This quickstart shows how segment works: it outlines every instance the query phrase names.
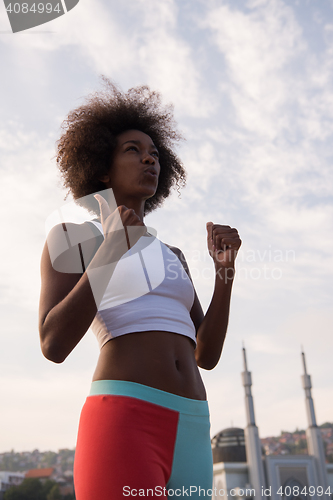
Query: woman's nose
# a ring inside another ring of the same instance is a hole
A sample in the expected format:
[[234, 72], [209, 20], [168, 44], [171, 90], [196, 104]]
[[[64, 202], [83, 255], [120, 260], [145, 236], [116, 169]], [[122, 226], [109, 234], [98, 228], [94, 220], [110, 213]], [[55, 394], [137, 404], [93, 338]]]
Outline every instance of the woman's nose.
[[150, 155], [152, 154], [147, 153], [146, 156], [145, 154], [142, 160], [144, 164], [155, 164], [155, 160], [154, 156]]

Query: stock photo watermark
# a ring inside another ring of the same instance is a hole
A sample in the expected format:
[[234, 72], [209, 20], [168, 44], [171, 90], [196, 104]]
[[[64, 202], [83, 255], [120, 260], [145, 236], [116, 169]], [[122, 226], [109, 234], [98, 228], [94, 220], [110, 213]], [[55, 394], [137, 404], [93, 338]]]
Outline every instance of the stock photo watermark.
[[[53, 267], [57, 272], [73, 274], [87, 274], [97, 307], [101, 310], [117, 306], [141, 297], [161, 285], [165, 279], [180, 283], [190, 279], [184, 256], [175, 252], [157, 238], [155, 230], [144, 225], [135, 218], [123, 226], [122, 217], [126, 220], [132, 210], [123, 208], [122, 216], [116, 203], [112, 189], [108, 189], [65, 204], [53, 212], [46, 220], [47, 241], [50, 259]], [[283, 275], [283, 265], [296, 262], [295, 250], [274, 249], [270, 244], [267, 249], [257, 250], [250, 249], [237, 253], [236, 275], [239, 280], [280, 280]], [[212, 256], [207, 249], [201, 252], [193, 249], [187, 252], [191, 267], [191, 277], [195, 280], [213, 280], [218, 277], [226, 283], [235, 278], [235, 269], [233, 265], [222, 267], [212, 265]], [[102, 220], [95, 219], [88, 221], [86, 210], [78, 216], [78, 205], [89, 211], [102, 214]], [[103, 298], [110, 286], [115, 293], [113, 303]], [[108, 240], [99, 253], [96, 249], [96, 237], [100, 246], [103, 240]]]
[[4, 0], [5, 7], [11, 27], [13, 33], [24, 31], [49, 22], [65, 14], [74, 8], [79, 2], [79, 0], [58, 0], [36, 1], [31, 0], [17, 1]]
[[[180, 497], [184, 498], [193, 496], [197, 497], [210, 498], [214, 495], [214, 498], [228, 497], [235, 498], [256, 498], [256, 490], [253, 488], [232, 488], [227, 490], [222, 488], [214, 487], [207, 489], [193, 485], [174, 489], [158, 486], [151, 488], [146, 488], [139, 489], [128, 486], [123, 486], [123, 497], [130, 497]], [[323, 496], [327, 495], [331, 497], [333, 488], [329, 487], [325, 489], [321, 486], [306, 486], [302, 487], [296, 486], [281, 486], [276, 490], [276, 495], [286, 498], [301, 498]], [[261, 496], [268, 497], [272, 497], [272, 487], [265, 488], [261, 486]]]
[[[222, 272], [221, 270], [215, 270], [211, 263], [211, 257], [206, 249], [202, 251], [191, 249], [186, 252], [189, 263], [190, 261], [191, 275], [193, 279], [211, 280], [218, 276], [225, 281], [233, 280], [236, 275], [239, 280], [252, 280], [256, 281], [263, 280], [271, 280], [276, 281], [282, 279], [283, 275], [283, 269], [287, 265], [293, 265], [296, 261], [296, 252], [292, 249], [280, 249], [274, 248], [269, 244], [268, 247], [263, 249], [254, 249], [240, 250], [237, 255], [236, 264], [236, 268], [232, 267], [228, 268]], [[169, 268], [172, 274], [173, 271], [171, 259], [170, 258]]]
[[[174, 254], [165, 247], [156, 237], [156, 231], [141, 224], [124, 226], [121, 217], [131, 216], [132, 210], [128, 209], [122, 212], [122, 216], [117, 206], [112, 189], [107, 189], [98, 193], [92, 194], [73, 202], [67, 203], [49, 215], [45, 222], [48, 250], [52, 266], [56, 272], [71, 274], [87, 274], [97, 307], [101, 310], [117, 306], [138, 298], [150, 292], [159, 286], [166, 277], [167, 263], [169, 256]], [[101, 221], [96, 219], [87, 221], [87, 213], [78, 211], [77, 203], [90, 211], [94, 210], [96, 214], [101, 212]], [[104, 245], [100, 252], [96, 251], [96, 238], [108, 240], [106, 250]], [[109, 288], [113, 290], [112, 295], [115, 299], [104, 298], [105, 292], [107, 297]], [[177, 274], [180, 278], [182, 264], [178, 261]]]

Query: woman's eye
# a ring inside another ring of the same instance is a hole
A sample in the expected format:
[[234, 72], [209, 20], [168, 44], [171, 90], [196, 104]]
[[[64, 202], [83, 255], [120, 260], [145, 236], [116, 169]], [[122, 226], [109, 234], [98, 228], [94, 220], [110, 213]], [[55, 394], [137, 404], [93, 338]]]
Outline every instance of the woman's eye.
[[130, 146], [126, 149], [126, 151], [135, 150], [133, 151], [138, 151], [138, 148], [135, 146]]
[[159, 157], [159, 153], [156, 151], [154, 151], [150, 154], [156, 156], [158, 159]]

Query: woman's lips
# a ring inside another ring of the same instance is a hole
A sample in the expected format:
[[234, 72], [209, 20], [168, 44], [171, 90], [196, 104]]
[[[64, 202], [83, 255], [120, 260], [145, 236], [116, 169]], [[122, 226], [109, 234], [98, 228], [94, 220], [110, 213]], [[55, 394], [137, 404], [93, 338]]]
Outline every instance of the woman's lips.
[[152, 168], [147, 169], [144, 171], [145, 173], [155, 177], [157, 177], [157, 172], [154, 168], [150, 167]]

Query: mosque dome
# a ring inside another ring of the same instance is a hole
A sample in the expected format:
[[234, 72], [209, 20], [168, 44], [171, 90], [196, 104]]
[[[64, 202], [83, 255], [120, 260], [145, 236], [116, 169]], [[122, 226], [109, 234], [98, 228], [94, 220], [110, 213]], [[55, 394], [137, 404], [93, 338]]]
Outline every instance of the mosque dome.
[[212, 438], [211, 442], [212, 446], [213, 458], [213, 463], [226, 462], [246, 462], [246, 455], [244, 430], [240, 428], [231, 427], [233, 428], [228, 428], [221, 431]]

